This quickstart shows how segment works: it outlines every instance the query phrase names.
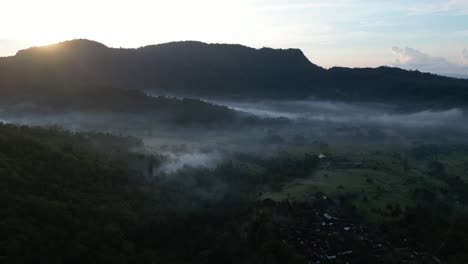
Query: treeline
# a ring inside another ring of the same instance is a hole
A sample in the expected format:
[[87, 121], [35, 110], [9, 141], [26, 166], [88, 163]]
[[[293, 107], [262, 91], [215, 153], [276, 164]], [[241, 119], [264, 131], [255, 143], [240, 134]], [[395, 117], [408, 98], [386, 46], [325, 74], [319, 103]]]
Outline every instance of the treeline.
[[[17, 116], [37, 116], [40, 121], [42, 117], [72, 113], [89, 114], [112, 114], [123, 119], [132, 115], [126, 122], [127, 124], [142, 122], [148, 125], [154, 124], [175, 125], [200, 125], [205, 126], [248, 125], [253, 123], [260, 124], [264, 121], [259, 118], [240, 113], [226, 107], [212, 104], [196, 99], [183, 99], [161, 96], [155, 97], [149, 96], [142, 92], [137, 90], [120, 89], [109, 87], [84, 86], [79, 88], [65, 89], [58, 87], [49, 86], [42, 88], [34, 87], [33, 91], [26, 91], [19, 94], [5, 94], [4, 90], [0, 89], [0, 107], [4, 112], [4, 116], [9, 118]], [[112, 126], [117, 124], [108, 124]]]

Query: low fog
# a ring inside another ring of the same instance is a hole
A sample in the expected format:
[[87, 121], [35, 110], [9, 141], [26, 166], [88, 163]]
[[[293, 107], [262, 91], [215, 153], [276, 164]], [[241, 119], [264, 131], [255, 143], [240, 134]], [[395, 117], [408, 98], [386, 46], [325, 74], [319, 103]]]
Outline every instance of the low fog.
[[166, 161], [157, 169], [157, 173], [162, 173], [169, 174], [174, 173], [182, 169], [189, 167], [212, 169], [221, 161], [221, 157], [220, 153], [215, 151], [203, 153], [204, 152], [194, 151], [196, 152], [180, 153], [176, 153], [172, 152], [162, 153], [161, 154], [166, 157]]
[[442, 109], [409, 110], [400, 106], [380, 104], [332, 102], [307, 100], [301, 101], [234, 101], [204, 100], [213, 104], [223, 105], [255, 118], [245, 124], [211, 126], [195, 125], [181, 125], [169, 124], [157, 119], [154, 115], [146, 114], [101, 112], [56, 112], [26, 111], [16, 112], [9, 109], [2, 109], [0, 117], [1, 122], [38, 126], [52, 126], [74, 131], [95, 131], [134, 136], [143, 140], [145, 147], [136, 151], [148, 154], [157, 154], [163, 156], [165, 161], [162, 165], [155, 169], [156, 173], [173, 173], [185, 167], [199, 167], [211, 169], [223, 159], [234, 153], [251, 153], [266, 156], [288, 150], [323, 151], [330, 147], [362, 145], [378, 147], [397, 145], [409, 145], [418, 143], [466, 143], [466, 133], [468, 129], [466, 110], [458, 108]]
[[249, 102], [217, 101], [206, 101], [227, 106], [235, 110], [252, 114], [260, 117], [269, 118], [285, 118], [293, 120], [312, 123], [315, 121], [335, 123], [351, 124], [359, 126], [364, 125], [380, 127], [426, 128], [434, 128], [448, 126], [455, 129], [467, 129], [465, 110], [456, 108], [437, 110], [428, 109], [419, 111], [406, 111], [399, 106], [386, 104], [352, 103], [321, 101], [271, 101]]

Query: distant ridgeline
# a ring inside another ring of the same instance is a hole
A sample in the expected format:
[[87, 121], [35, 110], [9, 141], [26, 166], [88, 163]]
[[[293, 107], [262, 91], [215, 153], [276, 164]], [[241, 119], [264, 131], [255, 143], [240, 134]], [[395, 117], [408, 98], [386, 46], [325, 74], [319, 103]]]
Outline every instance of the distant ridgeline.
[[338, 68], [324, 69], [310, 62], [299, 49], [278, 50], [266, 48], [254, 49], [239, 45], [217, 44], [207, 44], [199, 42], [177, 42], [143, 47], [136, 49], [121, 49], [109, 48], [102, 44], [87, 40], [72, 40], [49, 46], [37, 47], [19, 51], [15, 56], [0, 58], [0, 78], [1, 96], [17, 97], [22, 96], [36, 97], [55, 90], [68, 91], [84, 87], [114, 87], [128, 89], [136, 89], [174, 95], [227, 98], [244, 98], [295, 99], [314, 98], [335, 100], [407, 103], [429, 103], [439, 105], [465, 105], [468, 101], [468, 80], [444, 77], [431, 74], [386, 67], [353, 69], [347, 68]]

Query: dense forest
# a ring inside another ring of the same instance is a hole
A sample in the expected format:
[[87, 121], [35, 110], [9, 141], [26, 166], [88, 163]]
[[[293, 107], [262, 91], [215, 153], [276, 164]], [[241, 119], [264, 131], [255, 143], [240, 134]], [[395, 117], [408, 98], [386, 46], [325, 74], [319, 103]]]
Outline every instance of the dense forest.
[[[188, 167], [171, 174], [154, 172], [165, 159], [164, 155], [141, 153], [142, 142], [135, 138], [99, 133], [74, 133], [56, 129], [37, 128], [2, 124], [0, 128], [0, 200], [2, 209], [0, 213], [0, 260], [5, 263], [275, 263], [306, 263], [314, 260], [324, 263], [462, 263], [467, 261], [468, 214], [464, 205], [467, 201], [465, 177], [468, 148], [464, 145], [441, 146], [421, 144], [407, 149], [372, 152], [351, 156], [328, 149], [327, 156], [310, 153], [283, 152], [266, 157], [245, 153], [236, 153], [212, 169]], [[312, 179], [320, 188], [304, 184]], [[344, 172], [348, 177], [340, 181], [335, 179]]]

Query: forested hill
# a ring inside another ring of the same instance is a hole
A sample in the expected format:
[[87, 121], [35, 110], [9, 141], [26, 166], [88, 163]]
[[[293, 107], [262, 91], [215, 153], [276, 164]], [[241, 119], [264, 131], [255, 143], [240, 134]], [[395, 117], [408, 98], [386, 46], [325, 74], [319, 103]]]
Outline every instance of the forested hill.
[[86, 40], [73, 40], [49, 46], [33, 48], [17, 52], [16, 56], [0, 59], [0, 84], [3, 89], [33, 89], [46, 86], [70, 87], [95, 85], [128, 88], [151, 89], [173, 93], [187, 93], [205, 95], [244, 95], [246, 91], [259, 96], [273, 96], [284, 87], [289, 86], [304, 89], [311, 82], [310, 73], [323, 70], [309, 62], [300, 50], [295, 49], [285, 50], [263, 49], [257, 50], [239, 45], [207, 44], [199, 42], [177, 42], [143, 47], [138, 49], [117, 49], [109, 48], [99, 43]]
[[0, 58], [0, 79], [1, 95], [36, 92], [48, 87], [55, 87], [59, 89], [69, 89], [86, 86], [99, 87], [113, 87], [149, 90], [176, 95], [217, 97], [224, 98], [264, 98], [299, 99], [311, 97], [327, 99], [391, 102], [426, 102], [442, 104], [466, 104], [468, 100], [468, 80], [457, 79], [418, 72], [386, 67], [357, 69], [341, 68], [324, 69], [310, 62], [299, 49], [278, 50], [266, 48], [255, 49], [239, 45], [217, 44], [207, 44], [199, 42], [177, 42], [148, 46], [135, 49], [116, 49], [88, 40], [72, 40], [49, 46], [37, 47], [19, 51], [15, 56]]

